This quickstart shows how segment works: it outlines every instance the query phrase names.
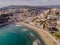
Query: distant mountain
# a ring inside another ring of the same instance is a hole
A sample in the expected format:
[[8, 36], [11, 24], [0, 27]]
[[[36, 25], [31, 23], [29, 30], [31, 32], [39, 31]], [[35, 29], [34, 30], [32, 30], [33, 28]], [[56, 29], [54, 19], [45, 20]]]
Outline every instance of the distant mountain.
[[42, 7], [53, 8], [60, 8], [60, 5], [46, 5]]
[[50, 5], [38, 6], [31, 6], [21, 5], [23, 6], [19, 5], [11, 5], [9, 6], [5, 6], [7, 7], [0, 8], [0, 10], [3, 10], [11, 8], [18, 8], [16, 9], [23, 8], [31, 8], [42, 9], [54, 8], [60, 8], [60, 5]]
[[0, 8], [0, 10], [3, 10], [13, 8], [18, 8], [16, 9], [23, 8], [31, 8], [42, 9], [48, 9], [46, 7], [38, 6], [30, 6], [22, 5], [24, 6], [18, 5], [11, 5], [9, 6], [5, 6], [7, 7]]

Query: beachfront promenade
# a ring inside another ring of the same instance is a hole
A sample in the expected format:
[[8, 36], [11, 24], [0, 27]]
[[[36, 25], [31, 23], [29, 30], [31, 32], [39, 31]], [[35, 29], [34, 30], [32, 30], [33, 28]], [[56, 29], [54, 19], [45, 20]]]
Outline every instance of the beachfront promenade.
[[16, 23], [16, 25], [21, 25], [21, 24], [32, 29], [37, 32], [40, 37], [42, 38], [46, 45], [59, 45], [57, 41], [50, 35], [52, 34], [50, 34], [44, 30], [37, 27], [33, 26], [29, 24], [23, 23], [18, 23], [20, 22]]

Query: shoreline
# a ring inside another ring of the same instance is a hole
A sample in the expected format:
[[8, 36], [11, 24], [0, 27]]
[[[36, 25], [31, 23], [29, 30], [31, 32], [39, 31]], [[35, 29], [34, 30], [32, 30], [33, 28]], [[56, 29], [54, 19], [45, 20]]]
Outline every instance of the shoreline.
[[55, 39], [46, 31], [37, 27], [33, 26], [32, 25], [20, 22], [16, 23], [16, 25], [23, 25], [27, 27], [32, 29], [37, 32], [37, 33], [42, 39], [45, 43], [45, 45], [59, 45]]

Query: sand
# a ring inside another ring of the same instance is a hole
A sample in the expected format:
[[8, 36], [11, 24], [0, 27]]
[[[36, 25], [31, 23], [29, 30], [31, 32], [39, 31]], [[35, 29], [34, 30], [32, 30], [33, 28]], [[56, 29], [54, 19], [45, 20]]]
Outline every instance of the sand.
[[57, 41], [56, 42], [55, 38], [52, 37], [50, 33], [42, 29], [29, 24], [23, 23], [18, 23], [20, 22], [16, 23], [16, 25], [23, 25], [32, 29], [37, 32], [37, 33], [42, 39], [45, 43], [45, 45], [57, 45], [58, 44], [59, 45]]

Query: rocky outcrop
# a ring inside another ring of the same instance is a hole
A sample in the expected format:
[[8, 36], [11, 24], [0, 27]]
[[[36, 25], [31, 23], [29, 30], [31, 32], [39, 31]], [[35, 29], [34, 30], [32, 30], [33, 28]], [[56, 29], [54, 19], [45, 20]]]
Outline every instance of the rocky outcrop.
[[13, 16], [13, 13], [9, 14], [1, 14], [0, 17], [0, 26], [5, 25], [6, 25], [6, 24], [11, 22], [10, 19], [12, 18], [9, 18]]

